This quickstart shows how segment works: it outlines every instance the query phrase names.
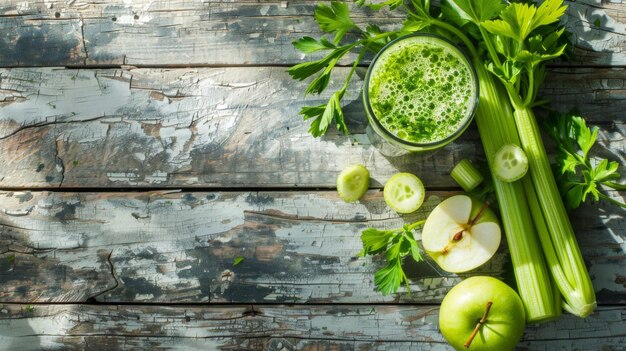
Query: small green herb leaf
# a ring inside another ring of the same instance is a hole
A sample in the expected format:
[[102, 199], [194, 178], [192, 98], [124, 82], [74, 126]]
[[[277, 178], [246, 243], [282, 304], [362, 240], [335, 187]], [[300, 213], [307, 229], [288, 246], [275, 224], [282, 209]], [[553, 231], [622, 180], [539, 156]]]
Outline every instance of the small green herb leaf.
[[337, 52], [336, 50], [327, 56], [321, 59], [314, 61], [301, 63], [294, 66], [290, 67], [287, 71], [293, 79], [303, 80], [325, 68], [336, 58]]
[[379, 253], [387, 248], [388, 243], [397, 235], [397, 232], [393, 230], [379, 230], [375, 228], [368, 228], [362, 232], [361, 238], [363, 245], [364, 252], [367, 254], [375, 254]]
[[245, 257], [241, 256], [237, 257], [233, 260], [233, 266], [236, 266], [245, 260]]
[[598, 28], [601, 27], [602, 24], [600, 18], [596, 18], [593, 23], [594, 23], [594, 26]]
[[480, 24], [481, 22], [493, 19], [495, 17], [504, 9], [505, 5], [499, 0], [450, 0], [442, 2], [442, 10], [444, 17], [461, 26], [465, 25], [469, 22], [476, 24]]
[[[325, 57], [314, 61], [301, 63], [289, 68], [287, 71], [293, 79], [302, 80], [318, 74], [309, 84], [306, 89], [305, 94], [320, 94], [327, 88], [331, 80], [331, 73], [342, 57], [355, 48], [360, 50], [359, 54], [347, 75], [343, 86], [331, 96], [326, 104], [315, 106], [304, 106], [299, 113], [307, 120], [312, 119], [309, 131], [313, 136], [318, 137], [326, 133], [330, 124], [334, 122], [338, 131], [347, 134], [348, 130], [341, 107], [340, 102], [346, 91], [352, 77], [367, 51], [377, 52], [392, 39], [405, 32], [401, 30], [384, 32], [377, 25], [368, 25], [365, 30], [357, 26], [350, 17], [349, 7], [346, 2], [331, 1], [330, 5], [324, 4], [318, 4], [313, 15], [323, 32], [334, 34], [333, 43], [322, 36], [319, 40], [306, 36], [293, 42], [294, 47], [298, 50], [307, 54], [322, 51], [330, 51]], [[339, 44], [346, 34], [353, 29], [356, 39], [351, 43], [340, 46]], [[385, 6], [396, 7], [402, 5], [403, 1], [398, 0], [386, 1]], [[412, 0], [412, 2], [428, 7], [430, 2], [426, 0], [422, 1]], [[356, 0], [359, 6], [365, 6], [365, 0]]]
[[559, 170], [563, 173], [569, 172], [574, 173], [576, 172], [576, 168], [580, 163], [580, 159], [573, 155], [568, 152], [561, 150], [561, 156], [560, 154], [559, 159], [560, 165]]
[[301, 109], [300, 114], [302, 114], [305, 120], [313, 119], [309, 131], [314, 137], [318, 137], [326, 133], [328, 127], [334, 119], [337, 129], [345, 134], [349, 131], [346, 124], [345, 124], [343, 112], [341, 108], [340, 101], [344, 91], [340, 90], [333, 94], [326, 105], [310, 106], [306, 106]]
[[388, 262], [388, 264], [383, 268], [375, 273], [374, 280], [376, 286], [379, 291], [384, 295], [386, 295], [397, 292], [398, 289], [401, 284], [404, 283], [408, 286], [408, 280], [402, 268], [401, 261], [399, 258]]
[[409, 18], [403, 22], [403, 25], [402, 30], [407, 33], [418, 32], [427, 27], [430, 25], [430, 22], [417, 18]]
[[536, 8], [527, 4], [513, 3], [502, 11], [500, 15], [500, 19], [486, 21], [481, 24], [485, 29], [493, 34], [511, 38], [522, 43], [532, 30], [533, 17], [536, 12]]
[[[582, 117], [576, 116], [571, 117], [572, 128], [570, 128], [570, 134], [577, 143], [582, 152], [582, 157], [587, 159], [588, 154], [592, 147], [595, 143], [597, 138], [598, 129], [596, 126], [592, 129], [588, 128], [585, 121]], [[575, 135], [571, 135], [572, 132]]]
[[338, 47], [331, 43], [324, 37], [323, 37], [318, 41], [311, 37], [306, 36], [297, 40], [292, 43], [295, 48], [304, 53], [311, 53], [322, 50], [336, 49]]
[[516, 84], [522, 72], [522, 64], [516, 61], [512, 60], [507, 60], [500, 66], [496, 66], [491, 62], [486, 65], [487, 70], [489, 71], [499, 78], [503, 83], [508, 84], [512, 86]]
[[323, 92], [326, 88], [330, 82], [331, 72], [335, 64], [336, 63], [332, 63], [332, 65], [330, 65], [317, 77], [311, 82], [305, 91], [305, 95], [312, 93], [319, 94]]
[[416, 240], [412, 236], [406, 236], [406, 240], [410, 245], [410, 254], [414, 261], [418, 262], [423, 261], [423, 257], [421, 255], [421, 250], [420, 250]]
[[568, 47], [568, 44], [562, 44], [560, 40], [561, 37], [564, 32], [563, 28], [555, 31], [546, 36], [540, 35], [536, 35], [527, 39], [527, 50], [521, 50], [515, 54], [515, 60], [528, 65], [529, 71], [533, 71], [538, 64], [542, 62], [554, 59], [563, 55]]
[[318, 23], [322, 31], [330, 33], [335, 32], [334, 43], [338, 44], [346, 33], [352, 29], [357, 27], [351, 19], [348, 6], [345, 2], [340, 2], [332, 1], [330, 6], [321, 4], [317, 6], [314, 13], [314, 17]]
[[385, 36], [381, 28], [373, 24], [367, 25], [365, 33], [362, 34], [369, 40], [366, 48], [370, 51], [374, 53], [378, 53], [382, 48], [394, 38], [397, 36], [395, 35]]
[[404, 4], [405, 0], [388, 0], [384, 2], [378, 3], [366, 3], [365, 0], [356, 0], [357, 5], [360, 6], [364, 6], [372, 9], [373, 10], [379, 10], [387, 6], [391, 9], [395, 9]]
[[552, 139], [556, 142], [558, 150], [555, 167], [558, 186], [567, 208], [571, 210], [578, 207], [591, 196], [594, 201], [604, 198], [623, 207], [626, 205], [610, 198], [602, 192], [601, 186], [617, 189], [621, 189], [621, 185], [612, 181], [620, 178], [618, 171], [619, 166], [618, 162], [602, 159], [590, 158], [590, 152], [597, 139], [598, 127], [589, 128], [582, 117], [572, 114], [558, 114], [544, 120], [543, 125]]
[[568, 6], [562, 6], [563, 2], [562, 0], [547, 0], [542, 3], [537, 9], [533, 19], [532, 28], [537, 28], [544, 25], [548, 25], [559, 21], [564, 14]]
[[617, 172], [619, 165], [617, 162], [613, 161], [610, 162], [606, 159], [602, 159], [595, 167], [592, 171], [592, 177], [595, 182], [604, 182], [608, 180], [612, 180], [620, 178]]
[[326, 67], [326, 66], [330, 60], [327, 60], [328, 56], [324, 58], [316, 61], [306, 62], [301, 63], [294, 66], [290, 67], [287, 71], [293, 79], [303, 80], [318, 72], [322, 69]]
[[376, 287], [382, 294], [386, 295], [397, 292], [401, 284], [405, 284], [409, 290], [408, 279], [402, 267], [402, 263], [405, 257], [409, 255], [416, 261], [422, 261], [421, 251], [412, 233], [412, 229], [423, 224], [423, 220], [402, 228], [389, 230], [381, 230], [373, 228], [369, 228], [363, 231], [361, 237], [363, 249], [358, 255], [361, 256], [381, 254], [385, 253], [386, 266], [375, 273], [374, 280]]
[[485, 21], [481, 24], [485, 29], [493, 34], [508, 37], [514, 39], [518, 42], [524, 42], [529, 35], [536, 29], [541, 26], [551, 24], [558, 21], [565, 11], [567, 7], [562, 5], [562, 0], [545, 0], [538, 8], [534, 4], [518, 3], [511, 3], [505, 9], [500, 12], [500, 19]]
[[324, 91], [330, 80], [330, 74], [341, 57], [342, 57], [354, 47], [354, 45], [347, 45], [335, 48], [335, 49], [325, 57], [316, 61], [302, 63], [289, 68], [287, 71], [294, 79], [303, 80], [322, 70], [322, 73], [310, 83], [305, 92], [305, 94], [314, 93], [318, 94]]

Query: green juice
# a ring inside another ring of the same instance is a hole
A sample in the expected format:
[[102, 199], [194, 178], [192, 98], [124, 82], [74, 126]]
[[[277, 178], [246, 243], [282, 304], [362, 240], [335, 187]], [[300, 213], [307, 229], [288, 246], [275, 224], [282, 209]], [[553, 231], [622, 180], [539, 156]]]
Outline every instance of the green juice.
[[470, 122], [477, 102], [478, 90], [476, 74], [470, 62], [458, 48], [448, 41], [434, 35], [413, 35], [396, 40], [383, 49], [375, 59], [368, 73], [364, 94], [367, 114], [375, 130], [385, 138], [400, 146], [405, 146], [409, 149], [424, 150], [438, 148], [448, 143], [462, 133]]

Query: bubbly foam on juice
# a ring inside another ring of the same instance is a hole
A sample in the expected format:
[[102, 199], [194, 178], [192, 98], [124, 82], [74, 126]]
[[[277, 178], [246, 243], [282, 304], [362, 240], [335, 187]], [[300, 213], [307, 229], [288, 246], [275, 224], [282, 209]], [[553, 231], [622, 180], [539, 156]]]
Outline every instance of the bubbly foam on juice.
[[370, 76], [368, 92], [370, 103], [376, 117], [384, 128], [401, 139], [417, 143], [430, 143], [445, 139], [455, 133], [471, 115], [477, 94], [476, 82], [469, 63], [455, 47], [438, 39], [427, 36], [415, 36], [400, 41], [383, 52], [374, 64]]

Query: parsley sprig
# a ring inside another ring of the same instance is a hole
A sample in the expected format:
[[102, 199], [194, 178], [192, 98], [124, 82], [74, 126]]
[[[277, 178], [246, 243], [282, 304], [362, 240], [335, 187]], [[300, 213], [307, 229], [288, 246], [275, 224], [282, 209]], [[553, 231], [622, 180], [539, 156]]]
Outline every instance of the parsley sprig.
[[[354, 50], [359, 50], [358, 56], [352, 64], [344, 84], [338, 91], [334, 92], [326, 103], [314, 106], [305, 106], [299, 111], [305, 120], [312, 120], [309, 131], [315, 138], [325, 134], [333, 121], [340, 132], [348, 134], [348, 128], [345, 122], [341, 103], [353, 74], [367, 51], [377, 52], [389, 41], [402, 34], [404, 30], [384, 32], [376, 25], [369, 25], [364, 29], [355, 24], [351, 18], [348, 5], [344, 2], [331, 2], [331, 5], [319, 4], [315, 10], [314, 17], [323, 32], [335, 35], [332, 42], [324, 36], [317, 40], [311, 37], [306, 36], [293, 42], [294, 47], [305, 54], [309, 54], [321, 51], [328, 52], [326, 56], [314, 61], [301, 63], [288, 69], [288, 73], [295, 79], [303, 80], [317, 74], [306, 89], [305, 94], [320, 94], [326, 90], [331, 78], [331, 73], [345, 55]], [[348, 32], [355, 32], [358, 39], [350, 43], [340, 44]]]
[[387, 262], [386, 266], [376, 272], [374, 277], [374, 281], [377, 288], [383, 295], [386, 295], [397, 292], [401, 284], [405, 284], [409, 293], [410, 293], [409, 281], [402, 267], [405, 256], [411, 256], [416, 262], [423, 261], [420, 249], [414, 236], [412, 231], [419, 226], [423, 225], [426, 220], [421, 220], [410, 225], [406, 225], [402, 228], [387, 230], [382, 230], [374, 228], [367, 228], [362, 232], [361, 237], [363, 248], [358, 256], [363, 257], [367, 255], [371, 255], [384, 254]]
[[617, 171], [619, 166], [618, 162], [590, 156], [590, 152], [597, 139], [598, 127], [588, 128], [584, 118], [575, 114], [568, 114], [557, 114], [543, 120], [544, 126], [551, 138], [555, 141], [558, 151], [556, 161], [556, 178], [565, 204], [568, 210], [575, 209], [590, 198], [597, 202], [601, 198], [625, 208], [625, 204], [610, 197], [603, 192], [602, 187], [606, 187], [618, 190], [626, 190], [626, 185], [614, 182], [621, 178]]

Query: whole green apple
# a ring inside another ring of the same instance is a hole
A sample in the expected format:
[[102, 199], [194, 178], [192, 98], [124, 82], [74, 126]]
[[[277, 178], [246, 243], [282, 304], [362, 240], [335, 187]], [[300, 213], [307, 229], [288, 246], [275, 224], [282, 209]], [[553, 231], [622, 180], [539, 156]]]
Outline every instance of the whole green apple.
[[452, 288], [443, 299], [440, 309], [439, 318], [439, 327], [445, 339], [457, 350], [492, 350], [503, 351], [512, 350], [522, 337], [525, 327], [525, 311], [521, 300], [516, 292], [510, 287], [498, 279], [487, 276], [475, 276], [464, 280]]

